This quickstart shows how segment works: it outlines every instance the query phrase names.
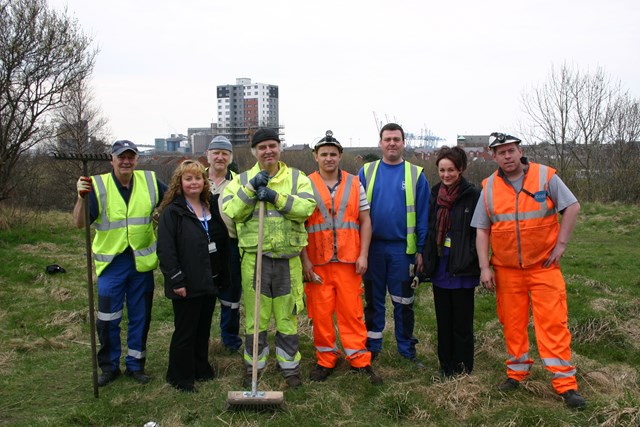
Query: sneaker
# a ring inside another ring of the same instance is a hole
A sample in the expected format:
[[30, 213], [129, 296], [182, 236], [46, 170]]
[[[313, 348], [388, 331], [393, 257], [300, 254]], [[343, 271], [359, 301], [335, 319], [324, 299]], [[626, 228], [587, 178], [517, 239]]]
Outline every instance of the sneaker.
[[564, 400], [567, 407], [574, 409], [580, 409], [586, 407], [586, 402], [585, 398], [580, 395], [576, 390], [569, 390], [561, 394], [561, 396]]
[[330, 368], [324, 367], [318, 364], [317, 364], [311, 372], [309, 376], [311, 381], [322, 382], [326, 380], [330, 376], [334, 370], [334, 368]]
[[110, 383], [116, 379], [121, 375], [121, 371], [118, 369], [119, 370], [111, 371], [103, 371], [99, 377], [97, 382], [99, 387], [101, 387], [105, 386]]
[[124, 373], [127, 376], [132, 378], [137, 382], [140, 384], [145, 384], [151, 381], [151, 377], [144, 372], [144, 370], [132, 371], [126, 369]]
[[369, 366], [358, 368], [352, 367], [351, 369], [356, 372], [366, 374], [369, 378], [370, 383], [374, 385], [379, 385], [383, 384], [383, 382], [382, 378], [375, 373], [372, 368], [371, 365], [367, 365]]
[[286, 382], [290, 389], [291, 388], [297, 388], [301, 386], [302, 386], [302, 382], [300, 379], [299, 375], [295, 374], [296, 375], [292, 375], [285, 378]]
[[503, 383], [498, 386], [498, 390], [503, 391], [512, 391], [518, 388], [520, 384], [520, 382], [516, 380], [511, 378], [507, 378], [504, 383]]

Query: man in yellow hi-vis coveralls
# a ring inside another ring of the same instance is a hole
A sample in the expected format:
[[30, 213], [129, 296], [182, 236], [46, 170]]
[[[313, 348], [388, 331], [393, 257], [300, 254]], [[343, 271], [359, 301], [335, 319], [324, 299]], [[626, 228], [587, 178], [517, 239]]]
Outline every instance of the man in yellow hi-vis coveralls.
[[236, 222], [240, 249], [244, 252], [241, 264], [246, 333], [244, 358], [248, 368], [242, 385], [247, 389], [251, 386], [252, 355], [255, 299], [255, 273], [258, 238], [258, 201], [266, 202], [261, 283], [258, 355], [258, 370], [262, 371], [266, 365], [269, 349], [267, 341], [267, 330], [272, 313], [276, 324], [276, 359], [289, 387], [298, 387], [302, 385], [299, 373], [300, 354], [297, 327], [297, 314], [304, 308], [302, 272], [300, 252], [308, 244], [304, 222], [313, 212], [316, 205], [310, 180], [301, 171], [289, 167], [280, 160], [281, 145], [278, 134], [274, 129], [265, 128], [256, 130], [251, 143], [252, 151], [258, 162], [249, 170], [236, 176], [224, 191], [223, 212]]

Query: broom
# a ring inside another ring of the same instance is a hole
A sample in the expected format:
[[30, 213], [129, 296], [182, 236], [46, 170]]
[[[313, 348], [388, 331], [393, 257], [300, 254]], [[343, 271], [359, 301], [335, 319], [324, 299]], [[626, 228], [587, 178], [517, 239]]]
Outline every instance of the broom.
[[229, 391], [226, 405], [227, 409], [236, 410], [276, 410], [283, 406], [284, 402], [283, 392], [279, 391], [257, 391], [258, 367], [257, 369], [258, 355], [258, 342], [260, 315], [261, 278], [262, 270], [262, 256], [264, 228], [265, 205], [265, 201], [259, 201], [259, 208], [258, 241], [256, 259], [255, 282], [255, 296], [253, 344], [252, 349], [252, 387], [251, 391]]

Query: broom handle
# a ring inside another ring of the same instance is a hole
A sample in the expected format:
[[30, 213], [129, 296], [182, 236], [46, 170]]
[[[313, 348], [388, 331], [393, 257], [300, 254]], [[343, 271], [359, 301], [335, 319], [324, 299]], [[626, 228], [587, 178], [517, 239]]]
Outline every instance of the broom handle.
[[254, 314], [252, 358], [252, 393], [254, 396], [257, 392], [257, 384], [258, 370], [257, 366], [258, 358], [258, 341], [259, 335], [260, 313], [261, 280], [262, 268], [262, 259], [263, 245], [264, 227], [265, 205], [265, 201], [259, 201], [259, 211], [258, 238], [256, 259], [255, 282], [255, 301]]

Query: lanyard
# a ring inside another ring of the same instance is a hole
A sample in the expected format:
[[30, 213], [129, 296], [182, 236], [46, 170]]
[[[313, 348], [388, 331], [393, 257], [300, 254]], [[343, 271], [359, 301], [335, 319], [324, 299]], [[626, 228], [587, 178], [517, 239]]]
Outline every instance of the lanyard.
[[[202, 215], [203, 219], [201, 221], [198, 217], [198, 219], [202, 226], [204, 230], [207, 237], [208, 241], [210, 241], [210, 238], [208, 230], [208, 222], [206, 219], [206, 212], [204, 206], [202, 206]], [[185, 199], [186, 203], [189, 209], [195, 214], [195, 210], [185, 197]], [[197, 213], [196, 216], [197, 218]]]

